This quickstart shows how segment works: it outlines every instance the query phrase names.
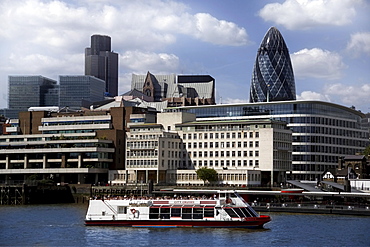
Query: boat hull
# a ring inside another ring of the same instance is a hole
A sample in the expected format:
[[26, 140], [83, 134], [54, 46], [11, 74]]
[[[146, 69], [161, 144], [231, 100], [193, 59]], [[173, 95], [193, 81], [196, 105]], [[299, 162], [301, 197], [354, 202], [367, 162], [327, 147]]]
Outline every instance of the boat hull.
[[264, 224], [270, 221], [270, 217], [262, 215], [261, 217], [255, 217], [249, 218], [244, 221], [207, 221], [201, 220], [197, 221], [175, 220], [86, 220], [85, 223], [86, 226], [111, 226], [134, 227], [146, 227], [163, 228], [186, 227], [191, 227], [214, 228], [263, 228]]

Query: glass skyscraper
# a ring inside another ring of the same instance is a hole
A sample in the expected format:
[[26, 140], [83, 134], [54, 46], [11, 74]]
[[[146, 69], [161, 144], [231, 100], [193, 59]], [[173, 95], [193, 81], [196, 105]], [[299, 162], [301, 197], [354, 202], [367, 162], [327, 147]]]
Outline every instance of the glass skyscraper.
[[277, 28], [271, 27], [266, 34], [263, 39], [258, 50], [252, 76], [250, 91], [250, 103], [261, 102], [295, 100], [296, 98], [295, 83], [293, 71], [291, 62], [288, 50], [284, 40], [281, 34]]
[[105, 81], [105, 91], [108, 95], [113, 96], [118, 96], [118, 54], [111, 51], [111, 39], [109, 36], [97, 35], [92, 35], [91, 38], [91, 47], [85, 48], [85, 75], [94, 76]]

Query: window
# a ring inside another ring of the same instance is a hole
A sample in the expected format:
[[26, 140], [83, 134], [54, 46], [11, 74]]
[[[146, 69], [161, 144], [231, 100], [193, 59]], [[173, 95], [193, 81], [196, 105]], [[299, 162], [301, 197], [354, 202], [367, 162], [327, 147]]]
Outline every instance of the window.
[[255, 135], [256, 138], [260, 137], [259, 136], [259, 132], [256, 132]]
[[253, 138], [253, 132], [250, 132], [249, 135], [250, 138]]
[[249, 147], [253, 147], [253, 141], [250, 141], [249, 143]]
[[255, 147], [259, 147], [259, 141], [255, 141]]

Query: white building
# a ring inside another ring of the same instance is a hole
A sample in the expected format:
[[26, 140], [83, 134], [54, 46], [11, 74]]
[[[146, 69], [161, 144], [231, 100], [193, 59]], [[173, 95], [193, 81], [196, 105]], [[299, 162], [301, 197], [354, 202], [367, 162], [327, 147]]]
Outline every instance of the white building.
[[203, 180], [197, 179], [196, 170], [202, 167], [214, 168], [217, 172], [219, 179], [217, 183], [242, 186], [250, 186], [265, 185], [283, 182], [286, 178], [286, 172], [291, 171], [292, 155], [292, 131], [286, 128], [286, 123], [264, 119], [266, 120], [216, 121], [208, 121], [196, 122], [194, 114], [179, 112], [168, 112], [157, 114], [157, 124], [149, 124], [131, 125], [127, 138], [127, 159], [125, 171], [110, 171], [110, 179], [113, 184], [118, 184], [147, 182], [151, 180], [155, 183], [162, 183], [182, 185], [197, 184], [203, 184]]

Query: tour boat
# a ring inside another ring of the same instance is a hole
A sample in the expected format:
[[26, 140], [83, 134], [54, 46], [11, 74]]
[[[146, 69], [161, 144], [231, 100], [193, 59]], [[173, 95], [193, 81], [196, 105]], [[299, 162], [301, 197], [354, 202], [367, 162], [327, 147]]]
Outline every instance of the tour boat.
[[[201, 196], [194, 196], [178, 191], [173, 191], [173, 196], [149, 197], [112, 197], [90, 200], [86, 216], [85, 223], [88, 226], [115, 226], [138, 227], [202, 227], [255, 228], [263, 228], [264, 224], [271, 220], [269, 216], [265, 215], [260, 215], [237, 193], [233, 191], [215, 191], [211, 194]], [[201, 195], [202, 191], [197, 194]]]

